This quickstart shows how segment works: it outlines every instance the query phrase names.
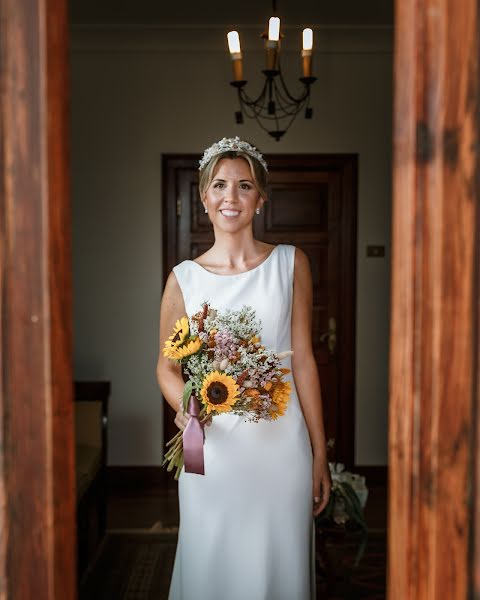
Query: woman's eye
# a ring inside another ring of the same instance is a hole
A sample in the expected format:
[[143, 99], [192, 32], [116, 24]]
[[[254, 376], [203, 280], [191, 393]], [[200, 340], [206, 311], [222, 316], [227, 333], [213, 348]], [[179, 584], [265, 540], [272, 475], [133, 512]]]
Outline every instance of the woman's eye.
[[[251, 185], [245, 183], [240, 185], [241, 188], [246, 190], [250, 190], [251, 189]], [[225, 186], [225, 184], [221, 182], [216, 182], [213, 187], [216, 188], [221, 188]]]

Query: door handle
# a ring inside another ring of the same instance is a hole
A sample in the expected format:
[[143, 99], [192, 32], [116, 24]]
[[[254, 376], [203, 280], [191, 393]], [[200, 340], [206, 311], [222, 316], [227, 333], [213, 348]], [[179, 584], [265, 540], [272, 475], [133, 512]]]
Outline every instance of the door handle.
[[328, 322], [329, 328], [328, 330], [320, 335], [320, 341], [322, 342], [327, 338], [327, 343], [330, 354], [334, 354], [336, 347], [336, 321], [334, 317], [330, 317]]

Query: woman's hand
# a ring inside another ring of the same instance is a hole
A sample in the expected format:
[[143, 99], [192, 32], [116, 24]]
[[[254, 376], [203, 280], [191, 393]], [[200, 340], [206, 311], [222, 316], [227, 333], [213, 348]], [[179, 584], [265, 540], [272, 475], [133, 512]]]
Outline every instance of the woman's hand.
[[[191, 417], [191, 414], [187, 412], [184, 413], [183, 408], [183, 400], [179, 398], [178, 410], [175, 417], [174, 422], [178, 428], [184, 431], [187, 424]], [[210, 427], [212, 420], [212, 414], [210, 414], [208, 419], [203, 423]]]
[[328, 462], [325, 455], [314, 455], [313, 460], [313, 493], [314, 507], [313, 514], [315, 517], [321, 513], [327, 505], [329, 500], [332, 485], [332, 481]]
[[189, 420], [190, 420], [191, 416], [188, 412], [183, 413], [182, 399], [180, 399], [179, 402], [179, 408], [176, 414], [174, 421], [178, 428], [184, 431]]

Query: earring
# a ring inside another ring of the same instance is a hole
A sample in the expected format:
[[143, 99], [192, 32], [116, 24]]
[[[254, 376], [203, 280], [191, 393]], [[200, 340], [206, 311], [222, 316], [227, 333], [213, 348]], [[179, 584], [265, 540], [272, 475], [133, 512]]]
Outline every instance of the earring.
[[208, 210], [205, 206], [204, 212], [207, 213], [208, 213]]
[[260, 214], [260, 209], [258, 206], [256, 209], [256, 213], [257, 215]]

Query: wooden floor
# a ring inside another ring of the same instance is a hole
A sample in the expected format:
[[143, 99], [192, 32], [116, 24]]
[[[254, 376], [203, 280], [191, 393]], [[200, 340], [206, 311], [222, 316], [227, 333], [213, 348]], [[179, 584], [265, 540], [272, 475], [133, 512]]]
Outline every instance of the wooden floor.
[[[127, 489], [120, 486], [110, 487], [107, 516], [107, 529], [149, 529], [154, 526], [167, 528], [178, 527], [179, 517], [177, 487], [170, 489], [160, 486], [152, 486], [147, 489]], [[368, 526], [373, 529], [386, 529], [387, 515], [387, 495], [385, 487], [371, 487], [365, 509], [365, 516]]]
[[[344, 555], [330, 542], [330, 558], [336, 557], [334, 562], [327, 563], [334, 566], [333, 593], [328, 592], [329, 579], [321, 576], [317, 581], [317, 593], [319, 598], [343, 599], [360, 597], [366, 600], [377, 600], [386, 598], [386, 567], [385, 536], [387, 520], [387, 491], [385, 486], [370, 486], [365, 511], [365, 517], [372, 536], [367, 548], [367, 552], [361, 563], [361, 567], [348, 585], [342, 571], [337, 568], [342, 564]], [[168, 488], [157, 484], [141, 489], [138, 485], [134, 488], [126, 488], [118, 485], [110, 488], [107, 513], [107, 529], [111, 531], [140, 530], [152, 530], [152, 532], [178, 532], [179, 520], [177, 486]], [[375, 537], [384, 540], [381, 544], [375, 541]], [[104, 570], [101, 578], [107, 577]]]
[[164, 528], [179, 527], [179, 513], [177, 487], [170, 489], [160, 486], [153, 486], [139, 490], [116, 486], [109, 491], [107, 514], [107, 529], [111, 530], [124, 529], [149, 529], [160, 522]]

